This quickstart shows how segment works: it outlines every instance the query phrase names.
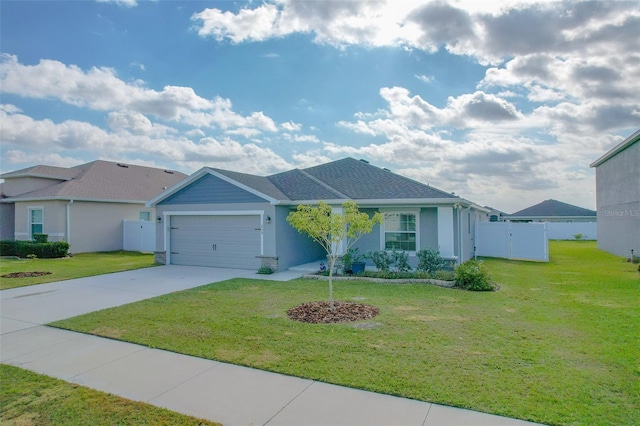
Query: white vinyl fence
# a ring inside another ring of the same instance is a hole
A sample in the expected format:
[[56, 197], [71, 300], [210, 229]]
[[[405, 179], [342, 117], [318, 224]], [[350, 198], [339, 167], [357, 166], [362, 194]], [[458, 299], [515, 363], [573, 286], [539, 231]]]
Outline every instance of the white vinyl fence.
[[548, 238], [551, 240], [575, 240], [577, 234], [584, 240], [597, 240], [597, 222], [548, 222]]
[[151, 252], [155, 251], [156, 235], [156, 226], [155, 222], [145, 221], [131, 221], [123, 220], [123, 249], [129, 251]]
[[476, 243], [476, 256], [494, 257], [514, 259], [544, 261], [548, 261], [549, 257], [547, 227], [547, 223], [523, 223], [501, 222], [478, 222], [476, 226], [475, 245]]

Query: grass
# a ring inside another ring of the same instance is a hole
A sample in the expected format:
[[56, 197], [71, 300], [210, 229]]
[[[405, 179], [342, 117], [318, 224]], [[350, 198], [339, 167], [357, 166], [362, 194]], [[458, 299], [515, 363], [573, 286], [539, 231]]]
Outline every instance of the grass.
[[420, 284], [376, 284], [361, 281], [335, 282], [336, 300], [357, 300], [377, 306], [382, 314], [368, 322], [371, 328], [357, 328], [352, 324], [317, 325], [293, 322], [286, 317], [286, 310], [303, 302], [327, 299], [327, 282], [296, 280], [282, 283], [244, 279], [230, 280], [57, 322], [56, 326], [106, 336], [181, 353], [255, 367], [326, 382], [550, 424], [575, 425], [640, 425], [640, 399], [638, 358], [639, 322], [639, 275], [632, 264], [596, 249], [594, 242], [550, 242], [551, 262], [539, 263], [488, 259], [484, 262], [501, 288], [498, 292], [469, 292]]
[[137, 252], [116, 251], [112, 252], [104, 252], [77, 254], [71, 257], [55, 259], [21, 259], [1, 258], [0, 263], [0, 275], [16, 272], [48, 271], [52, 274], [37, 277], [13, 278], [0, 278], [0, 290], [77, 278], [154, 266], [154, 258], [152, 254], [145, 254]]
[[0, 388], [0, 423], [7, 425], [115, 425], [119, 424], [152, 425], [219, 425], [212, 422], [187, 416], [140, 402], [136, 402], [42, 375], [30, 372], [16, 367], [0, 364], [0, 376], [2, 384]]

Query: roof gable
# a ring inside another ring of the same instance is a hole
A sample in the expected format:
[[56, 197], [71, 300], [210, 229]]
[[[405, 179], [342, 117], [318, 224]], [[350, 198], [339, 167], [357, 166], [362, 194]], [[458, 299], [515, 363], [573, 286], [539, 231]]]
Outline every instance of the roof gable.
[[524, 209], [512, 214], [511, 216], [532, 217], [551, 217], [570, 216], [574, 217], [579, 216], [596, 216], [596, 212], [592, 210], [587, 209], [555, 200], [550, 199]]
[[229, 182], [211, 174], [206, 174], [158, 203], [158, 205], [193, 204], [212, 204], [235, 203], [246, 203], [265, 202], [266, 200]]

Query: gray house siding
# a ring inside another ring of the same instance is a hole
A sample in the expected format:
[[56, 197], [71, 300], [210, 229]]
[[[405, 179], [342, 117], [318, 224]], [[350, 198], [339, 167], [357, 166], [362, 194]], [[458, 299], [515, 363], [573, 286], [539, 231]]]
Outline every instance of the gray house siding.
[[192, 183], [178, 192], [157, 204], [160, 205], [199, 204], [226, 203], [249, 203], [264, 202], [265, 200], [228, 182], [217, 177], [209, 174]]
[[632, 248], [636, 254], [640, 254], [640, 142], [636, 142], [596, 167], [597, 224], [598, 248], [620, 256], [629, 257]]
[[438, 237], [437, 214], [437, 208], [422, 208], [420, 215], [420, 227], [421, 249], [438, 249]]
[[275, 225], [274, 252], [275, 254], [275, 246], [278, 245], [278, 270], [285, 270], [293, 266], [326, 259], [326, 253], [322, 247], [305, 234], [300, 233], [291, 226], [286, 220], [287, 216], [294, 209], [287, 207], [280, 206], [275, 208]]

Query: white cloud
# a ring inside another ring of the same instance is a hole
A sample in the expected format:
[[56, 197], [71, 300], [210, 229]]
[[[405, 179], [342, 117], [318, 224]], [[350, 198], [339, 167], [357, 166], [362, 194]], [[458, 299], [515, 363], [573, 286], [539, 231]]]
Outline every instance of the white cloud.
[[137, 0], [95, 0], [99, 3], [113, 3], [119, 6], [130, 7], [135, 7], [139, 4], [137, 4]]
[[301, 124], [293, 122], [294, 121], [289, 121], [281, 124], [281, 128], [286, 131], [291, 132], [296, 132], [301, 130], [302, 126]]
[[196, 127], [213, 127], [218, 126], [223, 129], [235, 127], [251, 127], [262, 131], [277, 132], [277, 127], [273, 120], [261, 112], [255, 112], [246, 117], [233, 112], [231, 100], [218, 97], [209, 100], [198, 96], [191, 87], [166, 86], [160, 91], [147, 88], [139, 82], [133, 84], [127, 83], [118, 78], [114, 69], [93, 67], [87, 72], [74, 65], [66, 65], [58, 61], [42, 59], [37, 65], [22, 65], [16, 56], [3, 54], [0, 64], [0, 82], [3, 92], [38, 99], [54, 98], [75, 106], [101, 111], [118, 111], [125, 110], [167, 121], [173, 121]]
[[[115, 129], [113, 133], [89, 123], [69, 119], [58, 124], [49, 119], [37, 120], [22, 114], [0, 110], [0, 122], [2, 122], [2, 132], [0, 141], [7, 152], [14, 152], [11, 157], [3, 156], [3, 165], [17, 161], [28, 161], [27, 154], [31, 159], [44, 158], [26, 152], [54, 152], [62, 158], [68, 156], [74, 159], [74, 154], [80, 151], [91, 153], [93, 157], [116, 161], [137, 156], [143, 151], [156, 164], [176, 164], [170, 167], [189, 173], [206, 165], [245, 171], [249, 173], [266, 174], [285, 170], [292, 167], [271, 149], [260, 147], [253, 143], [243, 144], [228, 138], [220, 140], [209, 137], [200, 138], [195, 141], [174, 134], [170, 131], [162, 132], [153, 132], [154, 128], [146, 126], [144, 118], [127, 113], [121, 113], [109, 116]], [[24, 153], [21, 158], [16, 155], [20, 152]]]
[[416, 78], [421, 81], [428, 83], [432, 82], [434, 79], [434, 77], [433, 76], [421, 75], [417, 75], [416, 73], [415, 78]]

